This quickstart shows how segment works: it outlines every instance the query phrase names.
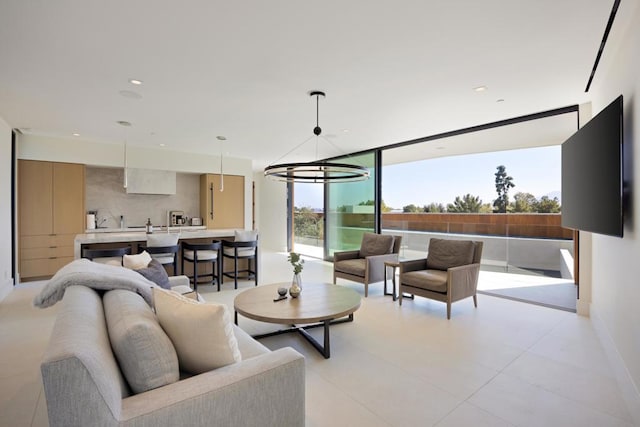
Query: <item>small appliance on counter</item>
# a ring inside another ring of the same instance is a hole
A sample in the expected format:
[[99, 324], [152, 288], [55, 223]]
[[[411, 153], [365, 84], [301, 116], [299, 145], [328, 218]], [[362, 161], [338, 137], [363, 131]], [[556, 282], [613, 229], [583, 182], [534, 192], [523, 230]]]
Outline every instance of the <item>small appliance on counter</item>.
[[170, 220], [170, 226], [179, 226], [186, 225], [186, 218], [184, 212], [185, 211], [171, 211], [169, 212]]
[[191, 218], [190, 225], [193, 226], [202, 226], [202, 218]]
[[91, 230], [97, 229], [96, 228], [96, 216], [97, 212], [95, 211], [88, 211], [87, 215], [86, 216], [86, 229]]

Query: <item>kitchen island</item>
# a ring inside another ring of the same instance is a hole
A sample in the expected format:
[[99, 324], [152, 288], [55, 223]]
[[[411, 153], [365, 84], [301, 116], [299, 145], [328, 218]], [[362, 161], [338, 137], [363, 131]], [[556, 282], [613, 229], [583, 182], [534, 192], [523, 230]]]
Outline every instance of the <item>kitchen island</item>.
[[[125, 231], [121, 232], [103, 232], [79, 234], [75, 236], [74, 243], [74, 258], [77, 259], [81, 258], [82, 248], [86, 246], [97, 247], [93, 245], [120, 243], [135, 243], [146, 242], [147, 238], [147, 234], [143, 231]], [[179, 240], [204, 239], [220, 239], [233, 240], [235, 233], [235, 229], [184, 229], [176, 233], [180, 235]], [[166, 234], [168, 231], [160, 231], [153, 234]], [[176, 231], [170, 231], [171, 235]]]

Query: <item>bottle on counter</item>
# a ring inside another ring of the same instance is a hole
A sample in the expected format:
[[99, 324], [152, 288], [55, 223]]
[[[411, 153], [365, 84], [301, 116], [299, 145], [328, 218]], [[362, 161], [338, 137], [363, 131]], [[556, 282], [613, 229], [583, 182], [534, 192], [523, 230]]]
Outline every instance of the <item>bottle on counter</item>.
[[148, 234], [152, 234], [153, 232], [153, 226], [150, 220], [150, 218], [148, 218], [146, 225], [146, 233]]

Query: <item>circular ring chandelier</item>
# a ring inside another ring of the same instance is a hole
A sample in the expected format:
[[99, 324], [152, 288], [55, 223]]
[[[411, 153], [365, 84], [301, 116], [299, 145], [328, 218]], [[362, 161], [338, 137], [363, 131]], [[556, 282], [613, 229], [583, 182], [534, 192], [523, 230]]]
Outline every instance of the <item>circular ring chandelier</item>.
[[[365, 180], [369, 178], [369, 171], [366, 167], [352, 164], [327, 161], [323, 161], [282, 163], [267, 166], [264, 170], [264, 176], [274, 180], [286, 182], [313, 183], [332, 183], [353, 182]], [[319, 96], [326, 97], [325, 93], [321, 91], [311, 91], [308, 95], [316, 97], [316, 125], [313, 132], [317, 139], [321, 134], [322, 130], [319, 126], [318, 120], [319, 116]], [[302, 145], [310, 140], [308, 139], [300, 145]]]

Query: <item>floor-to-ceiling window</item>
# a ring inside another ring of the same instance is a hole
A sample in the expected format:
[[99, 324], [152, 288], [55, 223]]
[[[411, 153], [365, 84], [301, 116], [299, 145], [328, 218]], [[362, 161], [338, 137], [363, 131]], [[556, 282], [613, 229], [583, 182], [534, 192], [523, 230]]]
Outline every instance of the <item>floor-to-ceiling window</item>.
[[324, 258], [324, 185], [315, 183], [293, 183], [293, 250], [301, 254], [318, 258]]
[[375, 187], [376, 178], [375, 167], [375, 152], [362, 154], [336, 159], [337, 162], [349, 163], [367, 167], [370, 171], [370, 179], [363, 181], [344, 183], [334, 183], [325, 185], [326, 201], [325, 257], [330, 259], [335, 251], [359, 249], [363, 233], [375, 231], [376, 204]]
[[[543, 118], [385, 149], [382, 153], [381, 186], [382, 211], [381, 226], [383, 233], [402, 234], [403, 240], [400, 257], [407, 259], [426, 257], [429, 241], [432, 237], [477, 240], [484, 242], [482, 269], [487, 279], [492, 272], [498, 274], [483, 282], [495, 293], [549, 296], [556, 292], [554, 288], [539, 286], [562, 284], [575, 308], [575, 287], [571, 286], [574, 252], [573, 231], [561, 228], [561, 155], [560, 144], [576, 131], [576, 112], [565, 114]], [[521, 286], [518, 291], [504, 290], [515, 285]]]

